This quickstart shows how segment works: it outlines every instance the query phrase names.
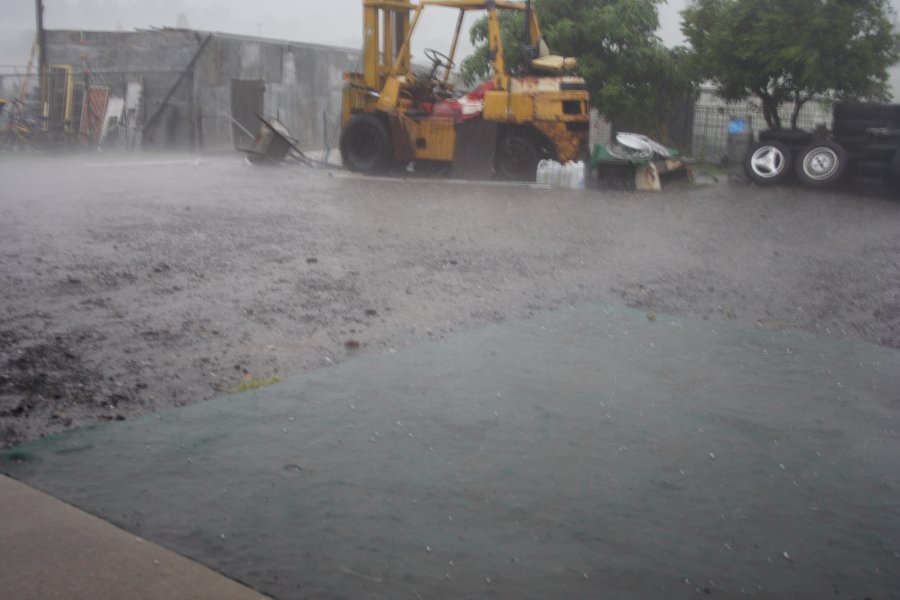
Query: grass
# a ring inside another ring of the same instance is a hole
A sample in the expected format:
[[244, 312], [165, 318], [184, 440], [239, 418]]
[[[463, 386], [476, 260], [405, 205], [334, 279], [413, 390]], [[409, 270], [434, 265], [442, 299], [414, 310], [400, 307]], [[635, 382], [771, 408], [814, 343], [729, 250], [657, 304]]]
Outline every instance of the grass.
[[691, 170], [696, 174], [717, 177], [722, 177], [727, 176], [727, 170], [722, 166], [706, 161], [699, 161], [690, 165]]
[[283, 381], [279, 375], [273, 375], [265, 378], [255, 378], [251, 376], [246, 378], [241, 384], [229, 390], [230, 393], [241, 393], [256, 389], [270, 386]]

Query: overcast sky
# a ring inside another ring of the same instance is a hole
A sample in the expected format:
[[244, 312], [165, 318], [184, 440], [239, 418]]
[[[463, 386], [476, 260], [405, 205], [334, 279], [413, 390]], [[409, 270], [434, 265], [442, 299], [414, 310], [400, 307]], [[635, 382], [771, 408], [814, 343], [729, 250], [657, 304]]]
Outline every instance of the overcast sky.
[[[359, 48], [362, 37], [362, 4], [359, 0], [207, 0], [45, 0], [45, 26], [50, 29], [96, 29], [101, 30], [175, 26], [181, 14], [193, 28]], [[0, 62], [7, 64], [26, 64], [34, 28], [34, 0], [2, 0], [3, 10]], [[431, 46], [444, 51], [448, 49], [457, 14], [454, 10], [435, 8], [426, 14], [417, 34], [415, 51]], [[670, 0], [661, 12], [662, 29], [660, 34], [668, 44], [678, 43], [680, 39], [678, 12], [687, 0]], [[468, 43], [462, 51], [469, 50]]]
[[[358, 48], [362, 39], [362, 2], [358, 0], [45, 0], [45, 26], [51, 29], [91, 29], [100, 30], [176, 26], [179, 15], [184, 15], [190, 27], [203, 30], [219, 31]], [[34, 0], [0, 0], [3, 6], [0, 28], [0, 65], [25, 65], [34, 34]], [[427, 14], [417, 33], [413, 51], [421, 61], [421, 50], [428, 46], [447, 52], [457, 12], [449, 9], [435, 8]], [[684, 43], [680, 31], [680, 12], [689, 0], [669, 0], [660, 10], [660, 37], [668, 46]], [[900, 9], [900, 0], [891, 0], [895, 10]], [[464, 56], [471, 47], [467, 43], [460, 51]], [[895, 82], [900, 82], [900, 76], [895, 76]]]

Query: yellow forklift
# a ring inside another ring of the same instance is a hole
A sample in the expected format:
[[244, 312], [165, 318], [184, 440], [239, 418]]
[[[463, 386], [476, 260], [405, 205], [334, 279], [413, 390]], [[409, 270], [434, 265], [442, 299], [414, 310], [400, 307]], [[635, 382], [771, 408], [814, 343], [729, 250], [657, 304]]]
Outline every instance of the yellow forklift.
[[[356, 172], [371, 173], [383, 172], [413, 163], [416, 171], [437, 167], [448, 169], [451, 177], [490, 178], [531, 181], [535, 179], [537, 163], [544, 158], [564, 162], [586, 158], [589, 129], [589, 98], [583, 78], [566, 73], [575, 67], [575, 59], [550, 55], [530, 2], [498, 0], [363, 0], [364, 38], [361, 73], [345, 73], [340, 148], [344, 166]], [[451, 76], [464, 18], [470, 12], [486, 13], [493, 74], [491, 79], [465, 95], [454, 90]], [[456, 9], [459, 15], [448, 55], [429, 48], [423, 53], [431, 63], [430, 69], [414, 70], [411, 60], [410, 42], [424, 11], [433, 7]], [[522, 73], [511, 77], [505, 66], [498, 11], [522, 11], [527, 25]]]

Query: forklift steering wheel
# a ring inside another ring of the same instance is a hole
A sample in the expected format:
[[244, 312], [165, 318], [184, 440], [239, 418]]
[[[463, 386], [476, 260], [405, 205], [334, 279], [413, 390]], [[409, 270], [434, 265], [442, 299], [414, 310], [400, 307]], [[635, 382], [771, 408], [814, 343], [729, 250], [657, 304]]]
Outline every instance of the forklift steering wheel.
[[453, 69], [454, 63], [452, 59], [446, 55], [431, 48], [427, 48], [423, 52], [426, 58], [432, 61], [433, 65], [432, 74], [440, 67], [445, 67], [448, 69]]

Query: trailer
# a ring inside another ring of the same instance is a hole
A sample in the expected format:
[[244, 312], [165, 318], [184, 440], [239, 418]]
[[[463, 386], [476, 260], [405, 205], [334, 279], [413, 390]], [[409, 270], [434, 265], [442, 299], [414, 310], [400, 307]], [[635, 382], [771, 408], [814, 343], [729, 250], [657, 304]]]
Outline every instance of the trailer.
[[765, 185], [774, 185], [795, 177], [804, 185], [820, 188], [829, 187], [849, 177], [881, 178], [890, 185], [900, 182], [900, 104], [886, 104], [851, 102], [844, 102], [834, 105], [832, 130], [821, 127], [814, 131], [798, 130], [768, 130], [760, 133], [758, 142], [753, 145], [744, 162], [746, 173], [753, 182]]

